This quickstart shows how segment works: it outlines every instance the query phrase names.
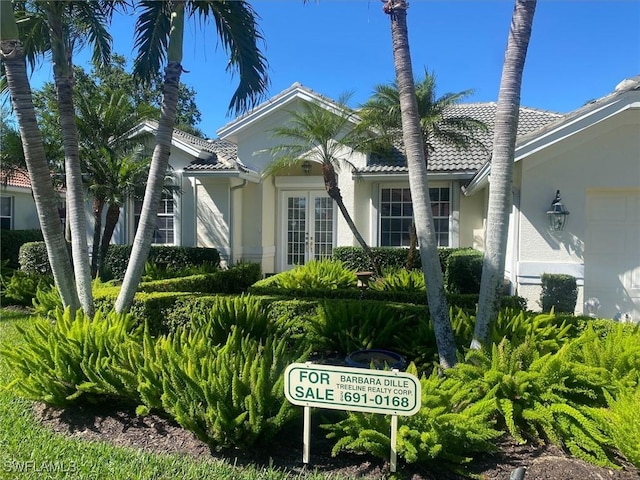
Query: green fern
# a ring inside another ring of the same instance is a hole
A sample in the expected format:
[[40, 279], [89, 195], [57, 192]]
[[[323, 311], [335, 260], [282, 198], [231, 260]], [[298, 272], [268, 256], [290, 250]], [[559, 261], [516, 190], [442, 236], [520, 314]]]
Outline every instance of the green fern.
[[285, 289], [342, 289], [355, 288], [357, 284], [357, 278], [354, 271], [347, 269], [342, 262], [333, 260], [326, 259], [324, 260], [315, 260], [300, 266], [294, 267], [292, 270], [280, 273], [269, 279], [268, 285]]
[[[400, 418], [397, 440], [397, 452], [400, 457], [411, 463], [445, 462], [451, 467], [469, 462], [474, 453], [495, 451], [494, 441], [503, 433], [493, 428], [492, 418], [494, 410], [493, 402], [483, 401], [474, 402], [469, 400], [478, 396], [475, 392], [476, 385], [472, 382], [466, 383], [458, 379], [446, 376], [442, 377], [435, 370], [430, 377], [421, 377], [422, 397], [422, 407], [416, 415]], [[349, 412], [344, 420], [335, 423], [322, 425], [330, 433], [326, 436], [337, 440], [332, 451], [334, 455], [342, 451], [368, 452], [382, 458], [388, 457], [390, 446], [390, 418], [386, 416], [354, 412]], [[417, 368], [412, 363], [407, 371], [417, 375]]]
[[23, 339], [17, 347], [3, 349], [0, 353], [5, 356], [15, 375], [8, 387], [18, 395], [56, 405], [63, 405], [76, 401], [87, 393], [95, 398], [108, 396], [138, 402], [136, 369], [141, 351], [137, 346], [142, 337], [142, 330], [134, 328], [134, 319], [130, 316], [98, 311], [92, 319], [78, 311], [74, 317], [68, 309], [64, 311], [57, 309], [54, 321], [37, 316], [30, 325], [24, 328], [16, 327]]
[[390, 272], [386, 271], [383, 277], [377, 279], [370, 283], [369, 288], [376, 291], [405, 292], [425, 292], [425, 288], [424, 273], [421, 271], [413, 270], [409, 271], [405, 269], [398, 269]]
[[317, 318], [312, 320], [309, 327], [313, 335], [321, 339], [318, 348], [347, 354], [355, 350], [377, 348], [384, 348], [392, 350], [401, 350], [408, 345], [403, 335], [416, 333], [412, 326], [418, 323], [414, 315], [405, 313], [402, 309], [396, 306], [377, 302], [363, 302], [350, 300], [323, 301], [319, 307]]
[[618, 390], [616, 398], [606, 393], [608, 408], [605, 414], [599, 417], [600, 423], [607, 432], [616, 448], [624, 455], [629, 462], [633, 463], [636, 467], [640, 467], [640, 415], [638, 415], [638, 410], [640, 403], [640, 384], [634, 388], [626, 388]]

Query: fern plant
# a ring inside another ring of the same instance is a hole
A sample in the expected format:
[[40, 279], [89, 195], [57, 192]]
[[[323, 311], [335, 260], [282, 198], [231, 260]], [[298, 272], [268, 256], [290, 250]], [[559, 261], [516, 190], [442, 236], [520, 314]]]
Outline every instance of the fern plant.
[[[473, 386], [455, 378], [441, 377], [435, 369], [430, 376], [424, 376], [420, 379], [422, 391], [422, 407], [416, 415], [408, 417], [400, 417], [397, 439], [397, 453], [409, 463], [443, 462], [455, 469], [471, 460], [471, 455], [481, 452], [495, 451], [495, 439], [501, 436], [502, 432], [494, 428], [492, 417], [494, 410], [492, 402], [486, 400], [473, 403], [467, 399], [474, 397]], [[322, 425], [323, 429], [329, 431], [327, 437], [336, 440], [332, 450], [333, 456], [342, 451], [367, 452], [382, 458], [387, 458], [390, 450], [390, 417], [373, 414], [354, 412], [348, 412], [346, 419], [335, 423]], [[411, 364], [407, 370], [417, 376], [418, 371], [415, 365]]]
[[626, 458], [629, 462], [633, 463], [636, 467], [640, 467], [640, 415], [638, 415], [638, 409], [640, 405], [640, 385], [633, 388], [627, 388], [620, 390], [615, 398], [606, 392], [606, 396], [609, 409], [603, 423], [603, 428], [607, 431], [615, 446]]
[[0, 353], [5, 356], [15, 376], [7, 387], [21, 396], [55, 405], [63, 405], [76, 401], [85, 394], [94, 398], [109, 397], [138, 402], [136, 369], [141, 351], [138, 341], [142, 339], [141, 330], [134, 328], [135, 321], [132, 316], [98, 311], [92, 319], [78, 311], [74, 317], [68, 309], [64, 311], [57, 309], [54, 321], [37, 316], [27, 328], [16, 327], [24, 341], [12, 348], [4, 348]]
[[347, 269], [342, 262], [328, 259], [316, 260], [309, 262], [304, 265], [294, 267], [292, 270], [278, 274], [270, 279], [269, 285], [281, 288], [290, 289], [342, 289], [355, 288], [357, 284], [357, 278], [354, 271]]
[[640, 384], [640, 323], [631, 329], [627, 325], [611, 322], [612, 326], [608, 330], [606, 335], [601, 336], [590, 326], [569, 346], [568, 355], [575, 362], [589, 366], [603, 368], [603, 374], [607, 377], [606, 387], [610, 393], [614, 394], [618, 388], [632, 388]]
[[377, 279], [369, 284], [369, 288], [376, 291], [407, 292], [425, 292], [426, 290], [423, 271], [415, 270], [398, 269], [391, 271], [385, 271], [384, 276]]
[[225, 342], [233, 327], [240, 329], [243, 335], [249, 335], [254, 338], [264, 340], [268, 335], [280, 330], [287, 330], [288, 323], [284, 321], [280, 322], [271, 321], [267, 306], [259, 298], [249, 295], [231, 297], [216, 297], [210, 306], [199, 309], [192, 314], [191, 321], [187, 328], [200, 331], [204, 334], [215, 344], [221, 344]]
[[319, 338], [320, 343], [317, 347], [346, 354], [355, 350], [377, 348], [384, 348], [394, 350], [403, 349], [406, 345], [401, 338], [404, 332], [411, 331], [410, 326], [417, 323], [414, 315], [406, 312], [396, 306], [378, 302], [362, 302], [350, 300], [323, 301], [318, 310], [318, 315], [311, 323], [309, 327], [313, 335]]
[[[244, 336], [240, 328], [232, 328], [226, 342], [220, 346], [211, 345], [205, 336], [186, 332], [159, 339], [155, 346], [156, 372], [162, 379], [162, 392], [159, 400], [163, 409], [181, 425], [215, 448], [250, 446], [269, 439], [299, 413], [284, 397], [284, 370], [289, 363], [302, 358], [300, 352], [292, 352], [287, 342], [278, 337], [271, 335], [263, 342], [248, 335]], [[155, 383], [153, 368], [149, 364], [141, 375], [141, 397], [147, 401], [149, 407], [157, 406], [159, 384]]]
[[530, 440], [545, 439], [564, 447], [575, 456], [599, 465], [615, 466], [610, 460], [611, 444], [601, 426], [601, 407], [605, 407], [605, 398], [602, 392], [607, 380], [603, 369], [584, 365], [571, 361], [567, 344], [555, 353], [542, 355], [531, 341], [513, 347], [506, 339], [493, 347], [490, 356], [483, 352], [473, 351], [468, 354], [467, 361], [458, 368], [451, 369], [451, 375], [475, 386], [475, 391], [485, 400], [493, 400], [499, 422], [517, 441], [524, 442]]

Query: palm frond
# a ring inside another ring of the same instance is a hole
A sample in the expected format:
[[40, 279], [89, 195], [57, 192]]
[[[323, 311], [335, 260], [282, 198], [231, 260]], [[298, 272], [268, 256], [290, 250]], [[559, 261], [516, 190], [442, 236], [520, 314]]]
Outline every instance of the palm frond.
[[148, 0], [142, 0], [140, 3], [141, 13], [136, 22], [134, 46], [138, 52], [134, 61], [133, 73], [135, 77], [144, 82], [149, 82], [153, 76], [157, 75], [166, 58], [168, 45], [170, 26], [171, 2]]
[[212, 17], [223, 47], [229, 55], [229, 62], [227, 66], [227, 71], [235, 71], [239, 73], [240, 82], [229, 104], [229, 112], [233, 114], [243, 113], [254, 107], [262, 98], [268, 86], [267, 61], [257, 44], [264, 41], [263, 35], [259, 30], [256, 22], [258, 15], [247, 2], [235, 0], [221, 0], [219, 1], [192, 1], [189, 5], [191, 15], [198, 15], [203, 22]]
[[74, 14], [78, 30], [82, 37], [86, 37], [88, 41], [93, 47], [92, 60], [95, 65], [106, 64], [110, 61], [112, 38], [107, 28], [111, 16], [110, 9], [101, 2], [92, 1], [90, 2], [73, 2]]

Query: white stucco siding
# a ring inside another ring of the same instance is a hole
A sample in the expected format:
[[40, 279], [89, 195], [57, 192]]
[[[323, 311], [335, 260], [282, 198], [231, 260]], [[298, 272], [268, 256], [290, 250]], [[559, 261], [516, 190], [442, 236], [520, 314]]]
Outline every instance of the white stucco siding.
[[229, 264], [231, 252], [230, 243], [229, 216], [230, 208], [229, 182], [225, 180], [201, 179], [196, 181], [196, 192], [197, 200], [196, 223], [197, 247], [218, 248], [222, 262]]
[[12, 207], [12, 229], [16, 230], [35, 229], [40, 229], [40, 225], [34, 201], [30, 189], [12, 187], [0, 188], [0, 194], [4, 197], [11, 197]]
[[481, 194], [470, 196], [460, 195], [459, 216], [458, 228], [459, 232], [459, 247], [471, 247], [482, 250], [484, 246], [484, 212], [486, 208], [484, 200], [485, 196]]
[[[579, 285], [583, 285], [585, 252], [590, 247], [586, 242], [587, 218], [587, 194], [589, 189], [619, 189], [640, 187], [640, 110], [632, 109], [591, 125], [555, 144], [541, 150], [522, 160], [520, 234], [517, 246], [519, 294], [528, 298], [530, 308], [536, 308], [539, 297], [539, 275], [543, 273], [566, 273], [576, 276]], [[556, 190], [560, 190], [562, 201], [570, 213], [565, 230], [561, 232], [551, 232], [548, 227], [547, 212], [555, 195]], [[576, 312], [582, 313], [583, 290], [581, 287]]]

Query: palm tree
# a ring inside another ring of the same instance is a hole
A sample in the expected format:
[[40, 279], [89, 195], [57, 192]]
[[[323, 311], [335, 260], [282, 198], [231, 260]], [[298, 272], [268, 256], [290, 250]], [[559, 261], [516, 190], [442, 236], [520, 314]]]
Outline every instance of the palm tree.
[[[434, 142], [452, 145], [461, 150], [474, 145], [485, 146], [474, 137], [476, 132], [488, 130], [485, 123], [466, 115], [453, 115], [450, 110], [462, 100], [472, 94], [472, 90], [455, 93], [447, 93], [439, 97], [436, 96], [436, 75], [425, 70], [424, 79], [415, 81], [418, 112], [423, 143], [424, 154], [426, 161], [434, 148]], [[402, 123], [399, 92], [395, 82], [390, 84], [379, 84], [374, 87], [374, 93], [358, 112], [362, 119], [361, 128], [373, 129], [380, 134], [373, 139], [376, 147], [387, 149], [392, 146], [395, 139], [402, 129]], [[411, 269], [417, 246], [415, 224], [413, 222], [410, 233], [410, 246], [405, 268]]]
[[[130, 132], [154, 113], [151, 107], [143, 105], [136, 108], [132, 105], [129, 95], [121, 89], [111, 92], [96, 91], [91, 95], [79, 96], [77, 102], [77, 116], [76, 120], [82, 151], [83, 174], [87, 177], [89, 194], [93, 197], [92, 208], [94, 227], [92, 250], [91, 273], [94, 278], [99, 271], [119, 217], [121, 207], [127, 199], [133, 196], [134, 191], [144, 184], [150, 161], [140, 144], [145, 140], [141, 136], [131, 137]], [[103, 233], [102, 223], [103, 211], [106, 205], [108, 211]]]
[[274, 161], [266, 171], [266, 175], [273, 175], [279, 170], [301, 164], [305, 161], [320, 163], [327, 193], [335, 202], [354, 236], [368, 256], [376, 274], [380, 276], [381, 272], [377, 259], [358, 230], [345, 206], [338, 183], [337, 171], [339, 171], [342, 163], [349, 167], [352, 172], [356, 168], [342, 156], [345, 149], [349, 150], [360, 142], [358, 132], [354, 127], [357, 120], [353, 111], [346, 105], [348, 96], [342, 96], [330, 110], [318, 103], [306, 101], [302, 103], [300, 111], [290, 111], [291, 119], [287, 124], [272, 130], [275, 137], [285, 139], [289, 142], [278, 145], [268, 150], [274, 157]]
[[0, 5], [0, 54], [4, 65], [6, 78], [12, 104], [18, 123], [24, 151], [25, 160], [31, 183], [33, 195], [55, 282], [64, 305], [74, 311], [78, 308], [79, 302], [73, 278], [73, 274], [58, 212], [58, 198], [54, 189], [41, 135], [38, 127], [27, 74], [24, 48], [20, 38], [11, 2], [2, 1]]
[[399, 96], [403, 135], [416, 230], [427, 292], [427, 301], [431, 319], [433, 323], [441, 368], [447, 369], [457, 363], [455, 341], [449, 315], [447, 301], [444, 290], [443, 277], [438, 255], [433, 216], [431, 210], [428, 184], [427, 167], [424, 151], [424, 141], [420, 125], [420, 119], [410, 54], [406, 16], [408, 6], [406, 0], [391, 0], [384, 4], [384, 12], [390, 15], [396, 82]]
[[134, 72], [142, 78], [148, 78], [159, 69], [166, 56], [166, 64], [161, 111], [154, 150], [139, 225], [133, 244], [130, 260], [115, 307], [116, 311], [123, 312], [129, 309], [139, 283], [150, 248], [156, 224], [156, 214], [164, 186], [164, 179], [169, 160], [173, 130], [175, 122], [179, 83], [182, 70], [182, 53], [185, 9], [191, 16], [198, 16], [203, 24], [212, 18], [224, 47], [229, 53], [230, 62], [227, 68], [234, 68], [239, 71], [240, 83], [230, 102], [229, 110], [241, 112], [253, 107], [260, 99], [267, 87], [266, 61], [257, 44], [263, 38], [256, 25], [256, 15], [252, 7], [242, 0], [220, 0], [216, 1], [174, 0], [160, 2], [145, 0], [140, 2], [142, 12], [136, 23], [136, 44], [138, 55], [134, 63]]
[[79, 156], [78, 136], [75, 121], [73, 93], [73, 65], [72, 60], [74, 49], [90, 43], [93, 48], [93, 60], [95, 64], [103, 63], [109, 60], [111, 38], [106, 29], [107, 24], [116, 8], [125, 3], [123, 0], [104, 1], [64, 1], [37, 1], [21, 3], [21, 22], [23, 36], [27, 40], [29, 61], [34, 62], [36, 58], [50, 52], [52, 61], [65, 162], [65, 171], [67, 206], [67, 223], [70, 228], [75, 280], [80, 303], [85, 313], [92, 315], [94, 308], [91, 287], [91, 278], [86, 233], [85, 204]]
[[488, 207], [486, 240], [478, 310], [471, 348], [480, 348], [488, 339], [490, 321], [494, 319], [499, 308], [503, 285], [509, 216], [512, 208], [512, 184], [514, 156], [519, 114], [521, 84], [524, 67], [536, 6], [536, 0], [516, 0], [505, 55], [496, 112]]

